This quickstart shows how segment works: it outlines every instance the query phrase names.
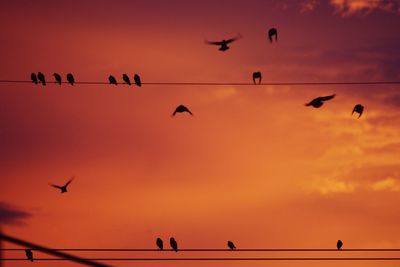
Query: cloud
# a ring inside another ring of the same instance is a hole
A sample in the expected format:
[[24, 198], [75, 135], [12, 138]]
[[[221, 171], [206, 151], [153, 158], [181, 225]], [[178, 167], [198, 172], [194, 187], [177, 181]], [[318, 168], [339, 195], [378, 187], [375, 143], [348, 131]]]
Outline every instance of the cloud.
[[305, 13], [313, 11], [316, 7], [317, 5], [317, 1], [315, 0], [306, 0], [299, 3], [301, 13]]
[[330, 0], [330, 4], [334, 6], [336, 12], [345, 17], [358, 14], [359, 15], [367, 15], [375, 10], [381, 10], [387, 12], [399, 12], [399, 1], [393, 0]]
[[9, 205], [9, 204], [2, 202], [0, 202], [0, 224], [21, 224], [23, 220], [28, 219], [31, 215], [31, 214], [27, 212]]
[[396, 179], [392, 177], [387, 177], [387, 178], [379, 180], [371, 184], [371, 186], [372, 190], [377, 191], [400, 191], [400, 185]]

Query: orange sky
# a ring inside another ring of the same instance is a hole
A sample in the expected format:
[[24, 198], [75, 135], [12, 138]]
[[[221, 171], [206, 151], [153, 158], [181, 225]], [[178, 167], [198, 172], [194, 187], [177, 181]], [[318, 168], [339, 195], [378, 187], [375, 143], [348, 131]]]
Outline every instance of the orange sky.
[[[342, 238], [345, 248], [400, 248], [399, 212], [400, 172], [400, 93], [397, 85], [373, 86], [228, 86], [224, 87], [174, 86], [149, 86], [137, 87], [98, 85], [57, 86], [53, 84], [43, 87], [30, 84], [2, 84], [0, 91], [0, 205], [29, 213], [18, 222], [11, 219], [2, 221], [5, 233], [52, 247], [114, 247], [153, 248], [156, 237], [160, 236], [166, 241], [173, 235], [182, 248], [225, 248], [226, 240], [233, 240], [238, 248], [290, 248], [334, 248], [337, 240]], [[31, 72], [43, 71], [51, 81], [52, 72], [74, 73], [77, 81], [107, 81], [108, 74], [114, 74], [120, 81], [122, 73], [139, 73], [144, 82], [250, 82], [253, 70], [263, 72], [263, 82], [389, 80], [400, 80], [399, 1], [175, 1], [83, 1], [79, 4], [68, 1], [4, 1], [0, 2], [1, 46], [1, 79], [28, 80]], [[215, 40], [233, 37], [239, 33], [244, 37], [225, 52], [204, 44], [204, 39]], [[323, 262], [324, 266], [396, 266], [399, 262]], [[337, 97], [319, 109], [307, 108], [303, 104], [316, 97], [336, 93]], [[297, 262], [253, 262], [254, 266], [321, 266], [321, 263]], [[62, 195], [48, 186], [49, 182], [62, 184], [72, 175], [76, 176], [67, 194]], [[188, 263], [117, 263], [113, 266], [187, 266]], [[242, 262], [199, 262], [189, 266], [247, 266]], [[179, 103], [188, 106], [195, 115], [181, 114], [172, 119], [170, 115]], [[269, 44], [266, 34], [269, 27], [279, 28], [279, 43]], [[365, 113], [359, 120], [349, 115], [357, 102], [365, 105]], [[30, 262], [7, 262], [5, 267], [30, 266]], [[56, 266], [50, 262], [35, 262], [36, 266]], [[74, 264], [57, 262], [57, 266], [75, 266]], [[297, 256], [311, 256], [315, 254], [290, 254]], [[203, 254], [222, 257], [227, 254]], [[241, 255], [266, 256], [258, 253]]]

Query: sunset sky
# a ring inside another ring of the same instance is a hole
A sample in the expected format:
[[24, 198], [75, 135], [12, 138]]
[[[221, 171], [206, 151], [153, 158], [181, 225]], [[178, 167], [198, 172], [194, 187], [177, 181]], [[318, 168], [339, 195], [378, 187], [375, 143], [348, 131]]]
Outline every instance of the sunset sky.
[[[343, 240], [345, 248], [400, 248], [400, 85], [290, 86], [161, 86], [61, 85], [49, 84], [45, 87], [28, 83], [0, 83], [0, 223], [4, 233], [54, 248], [155, 248], [155, 238], [162, 237], [166, 245], [170, 236], [175, 236], [181, 248], [226, 248], [226, 240], [232, 240], [238, 248], [335, 248], [337, 239]], [[74, 73], [76, 81], [105, 81], [111, 73], [121, 82], [122, 73], [139, 74], [144, 82], [211, 82], [250, 83], [253, 71], [262, 71], [264, 83], [292, 82], [400, 81], [400, 1], [376, 0], [285, 1], [263, 0], [207, 0], [197, 1], [127, 0], [43, 1], [5, 0], [0, 2], [0, 80], [29, 80], [32, 72], [43, 72], [49, 81], [53, 81], [52, 72]], [[353, 252], [316, 254], [274, 253], [179, 253], [173, 257], [210, 256], [400, 256], [394, 253], [365, 254]], [[250, 265], [244, 262], [108, 262], [114, 266], [242, 267]], [[398, 261], [385, 262], [252, 262], [250, 266], [398, 266]], [[86, 257], [108, 257], [121, 255], [132, 257], [168, 257], [171, 253], [87, 253], [74, 253]], [[43, 266], [78, 266], [67, 262], [6, 262], [5, 267]], [[222, 52], [215, 46], [205, 44], [205, 40], [218, 41], [239, 35], [244, 37], [231, 44], [231, 50]], [[303, 106], [313, 98], [336, 93], [335, 98], [318, 109]], [[71, 176], [76, 176], [67, 193], [62, 195], [48, 183], [64, 184]], [[170, 115], [179, 104], [185, 104], [195, 114]], [[361, 119], [351, 115], [353, 106], [360, 103], [366, 107]], [[278, 42], [270, 43], [266, 35], [270, 27], [278, 28]], [[26, 257], [22, 252], [7, 252], [8, 257]], [[18, 247], [5, 242], [4, 247]]]

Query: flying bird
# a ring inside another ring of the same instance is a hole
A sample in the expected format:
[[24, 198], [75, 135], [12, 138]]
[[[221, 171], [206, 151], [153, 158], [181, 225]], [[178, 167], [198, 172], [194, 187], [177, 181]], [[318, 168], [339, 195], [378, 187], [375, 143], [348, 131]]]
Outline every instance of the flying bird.
[[131, 82], [128, 75], [127, 74], [123, 74], [122, 79], [123, 77], [124, 82], [129, 85], [131, 85]]
[[275, 37], [275, 41], [279, 40], [278, 39], [278, 33], [276, 28], [270, 28], [268, 31], [268, 37], [270, 42], [272, 43], [273, 41], [273, 37]]
[[176, 114], [176, 113], [180, 113], [187, 112], [191, 115], [193, 116], [192, 112], [185, 106], [183, 105], [179, 105], [175, 110], [172, 115], [173, 116], [177, 115]]
[[141, 87], [142, 84], [140, 76], [137, 74], [135, 74], [134, 77], [135, 84], [140, 87]]
[[172, 249], [176, 252], [178, 252], [178, 245], [175, 239], [173, 238], [175, 237], [171, 237], [170, 240], [170, 245]]
[[61, 190], [61, 193], [65, 193], [67, 192], [67, 188], [72, 181], [73, 181], [74, 177], [71, 177], [71, 178], [67, 183], [62, 186], [57, 185], [53, 184], [49, 184], [53, 187]]
[[36, 74], [35, 73], [31, 73], [31, 79], [34, 84], [38, 84], [38, 79]]
[[56, 81], [60, 86], [62, 82], [62, 80], [61, 75], [57, 73], [53, 73], [53, 75]]
[[117, 85], [117, 82], [115, 77], [111, 75], [110, 75], [108, 79], [109, 79], [109, 83], [112, 84]]
[[39, 72], [37, 76], [38, 80], [44, 85], [46, 85], [45, 77], [43, 73], [41, 72]]
[[324, 103], [324, 101], [327, 101], [333, 99], [335, 96], [335, 94], [328, 96], [318, 97], [314, 99], [308, 103], [305, 104], [305, 106], [311, 106], [315, 108], [320, 108]]
[[239, 35], [235, 37], [227, 40], [218, 41], [214, 42], [208, 41], [206, 39], [205, 43], [208, 44], [220, 46], [219, 50], [221, 51], [225, 51], [229, 49], [230, 47], [227, 45], [241, 38], [243, 36]]
[[25, 252], [27, 259], [31, 261], [32, 263], [33, 261], [33, 252], [29, 249], [25, 249]]
[[156, 243], [157, 247], [161, 250], [163, 250], [163, 242], [161, 238], [157, 238]]
[[258, 79], [258, 84], [261, 84], [262, 79], [262, 75], [261, 72], [253, 72], [253, 81], [255, 85], [256, 83], [256, 79]]
[[337, 243], [337, 249], [340, 250], [341, 250], [342, 246], [343, 246], [343, 242], [340, 240], [338, 240]]
[[228, 247], [232, 250], [236, 249], [236, 248], [233, 242], [232, 241], [228, 241], [227, 244]]
[[74, 85], [75, 81], [74, 76], [73, 77], [72, 73], [68, 73], [66, 77], [68, 82], [72, 85]]
[[352, 114], [353, 116], [354, 112], [355, 112], [359, 114], [358, 118], [360, 118], [363, 113], [364, 109], [364, 106], [360, 104], [357, 104], [353, 109]]

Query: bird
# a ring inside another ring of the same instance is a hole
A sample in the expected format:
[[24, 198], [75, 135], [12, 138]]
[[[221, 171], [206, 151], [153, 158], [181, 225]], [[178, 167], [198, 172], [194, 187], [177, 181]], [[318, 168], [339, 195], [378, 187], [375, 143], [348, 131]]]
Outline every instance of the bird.
[[337, 249], [340, 250], [341, 250], [342, 246], [343, 246], [343, 242], [340, 240], [338, 240], [337, 243]]
[[173, 238], [175, 237], [171, 237], [170, 240], [170, 245], [172, 249], [176, 252], [178, 252], [178, 245], [175, 239]]
[[140, 87], [141, 87], [142, 84], [140, 76], [137, 74], [135, 74], [134, 77], [135, 84]]
[[273, 41], [273, 37], [275, 37], [275, 41], [279, 40], [278, 39], [278, 33], [276, 28], [270, 28], [268, 31], [268, 37], [270, 42], [272, 43]]
[[112, 84], [117, 85], [117, 82], [114, 76], [110, 75], [108, 79], [109, 79], [109, 83]]
[[38, 79], [36, 74], [35, 73], [31, 73], [31, 79], [34, 84], [38, 84]]
[[66, 77], [68, 82], [72, 85], [74, 85], [75, 81], [74, 76], [73, 77], [72, 73], [68, 73]]
[[53, 75], [55, 78], [56, 82], [60, 85], [61, 85], [62, 81], [61, 75], [57, 73], [53, 73]]
[[73, 176], [67, 183], [62, 186], [60, 186], [53, 184], [49, 184], [53, 187], [61, 190], [61, 193], [65, 193], [67, 192], [67, 188], [70, 183], [72, 182], [75, 177]]
[[227, 244], [228, 247], [232, 250], [236, 249], [236, 248], [233, 242], [232, 241], [228, 241]]
[[43, 73], [41, 72], [39, 72], [37, 76], [39, 81], [45, 86], [46, 84], [45, 77]]
[[261, 72], [253, 72], [253, 81], [255, 85], [256, 83], [256, 79], [258, 79], [258, 84], [261, 84], [262, 79], [262, 75]]
[[128, 75], [127, 74], [123, 74], [122, 79], [123, 77], [124, 82], [129, 85], [131, 85], [131, 82]]
[[172, 115], [173, 116], [177, 115], [175, 114], [178, 113], [187, 112], [191, 115], [193, 116], [192, 112], [185, 106], [183, 105], [179, 105], [175, 110]]
[[355, 107], [353, 109], [352, 114], [353, 116], [354, 112], [359, 113], [358, 119], [359, 118], [360, 118], [363, 113], [364, 109], [364, 106], [360, 104], [359, 104], [355, 105]]
[[208, 44], [220, 46], [219, 50], [221, 51], [225, 51], [229, 49], [230, 47], [227, 45], [241, 38], [242, 37], [239, 33], [239, 35], [233, 38], [226, 40], [225, 39], [221, 41], [211, 42], [213, 41], [207, 41], [206, 39], [205, 43]]
[[33, 261], [33, 251], [32, 253], [31, 249], [25, 249], [25, 252], [27, 259], [31, 261], [32, 263]]
[[157, 238], [156, 243], [157, 247], [161, 250], [163, 250], [163, 242], [161, 238]]
[[333, 99], [336, 95], [335, 94], [328, 96], [318, 97], [314, 99], [308, 103], [305, 104], [305, 106], [311, 106], [315, 108], [320, 108], [324, 103], [324, 101], [327, 101]]

